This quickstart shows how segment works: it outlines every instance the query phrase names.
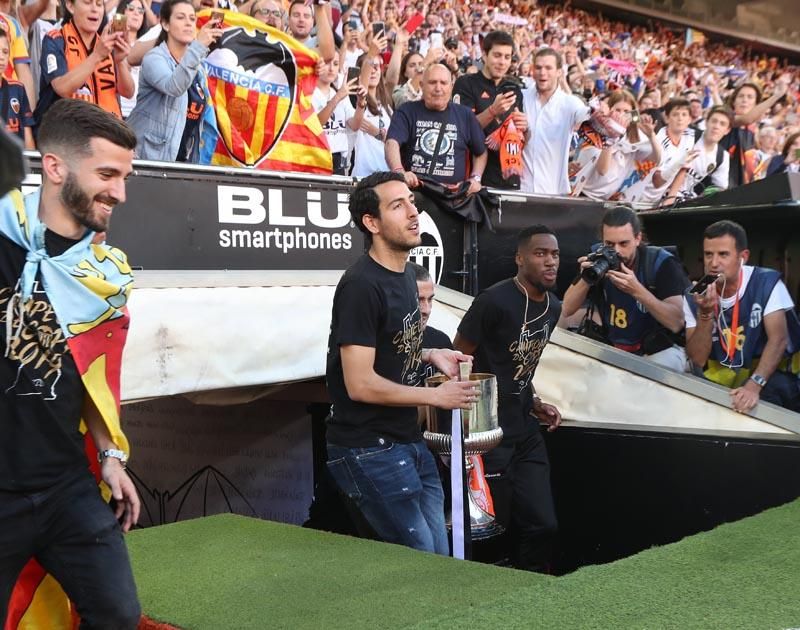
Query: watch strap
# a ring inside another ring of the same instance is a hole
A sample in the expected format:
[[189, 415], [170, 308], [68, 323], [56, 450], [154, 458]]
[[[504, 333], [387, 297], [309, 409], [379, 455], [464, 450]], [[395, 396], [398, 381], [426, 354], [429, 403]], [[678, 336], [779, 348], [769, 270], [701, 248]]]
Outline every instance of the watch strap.
[[128, 456], [124, 451], [117, 449], [106, 449], [98, 452], [98, 460], [101, 462], [106, 459], [111, 458], [118, 459], [123, 466], [123, 467], [127, 464]]

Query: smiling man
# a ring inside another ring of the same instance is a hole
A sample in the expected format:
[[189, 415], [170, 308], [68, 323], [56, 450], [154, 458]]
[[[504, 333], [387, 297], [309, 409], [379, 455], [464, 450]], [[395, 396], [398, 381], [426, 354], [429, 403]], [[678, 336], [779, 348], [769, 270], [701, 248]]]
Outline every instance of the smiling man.
[[504, 435], [501, 444], [484, 456], [485, 476], [491, 489], [497, 520], [510, 530], [511, 558], [514, 566], [523, 570], [546, 571], [557, 527], [557, 522], [550, 488], [549, 462], [539, 423], [544, 421], [552, 432], [560, 425], [561, 415], [554, 406], [544, 403], [535, 393], [533, 378], [541, 355], [560, 317], [561, 303], [551, 291], [555, 286], [559, 260], [559, 246], [554, 234], [547, 226], [535, 225], [520, 231], [515, 258], [518, 269], [516, 276], [493, 285], [477, 296], [460, 324], [454, 344], [455, 348], [466, 353], [475, 353], [475, 371], [496, 374], [498, 390], [498, 417]]
[[413, 196], [400, 174], [379, 172], [361, 180], [350, 197], [350, 210], [354, 221], [369, 243], [369, 250], [344, 273], [334, 295], [328, 351], [326, 380], [332, 404], [327, 431], [328, 468], [341, 492], [381, 540], [446, 555], [449, 549], [444, 517], [444, 497], [435, 462], [424, 443], [417, 421], [417, 405], [430, 405], [446, 409], [465, 408], [478, 397], [471, 382], [449, 381], [436, 388], [417, 387], [422, 362], [431, 363], [447, 375], [457, 376], [459, 361], [471, 361], [471, 357], [446, 349], [424, 349], [415, 273], [406, 261], [410, 250], [421, 243], [419, 219]]
[[542, 48], [535, 53], [533, 61], [533, 76], [535, 83], [533, 87], [523, 90], [523, 108], [528, 122], [523, 153], [523, 171], [520, 190], [530, 193], [556, 195], [568, 195], [570, 191], [568, 173], [569, 151], [573, 132], [589, 115], [589, 108], [581, 99], [560, 89], [558, 85], [563, 71], [562, 55], [551, 48]]
[[[128, 445], [119, 423], [119, 402], [111, 394], [119, 388], [121, 356], [129, 321], [125, 305], [133, 280], [124, 253], [104, 244], [93, 244], [97, 232], [106, 232], [115, 206], [125, 200], [125, 178], [131, 173], [136, 137], [124, 123], [98, 107], [80, 100], [66, 99], [55, 103], [43, 119], [39, 134], [43, 176], [42, 188], [24, 197], [13, 191], [0, 201], [0, 349], [0, 521], [0, 620], [6, 620], [13, 584], [32, 558], [55, 578], [72, 601], [84, 628], [136, 628], [140, 611], [128, 556], [121, 534], [137, 522], [140, 504], [135, 488], [125, 469]], [[116, 512], [105, 503], [89, 466], [99, 464], [96, 456], [87, 462], [88, 444], [80, 428], [83, 422], [100, 459], [99, 472], [116, 502]], [[44, 576], [33, 569], [34, 581], [21, 580], [10, 611], [19, 615], [27, 610], [32, 594], [25, 590]], [[53, 618], [37, 627], [63, 627]]]
[[487, 159], [484, 133], [474, 113], [468, 107], [450, 102], [453, 86], [452, 74], [445, 65], [437, 63], [428, 66], [425, 70], [422, 81], [422, 100], [406, 102], [398, 108], [393, 117], [388, 131], [385, 149], [386, 160], [392, 172], [402, 173], [409, 188], [418, 188], [420, 176], [455, 188], [469, 178], [469, 194], [476, 193], [481, 189], [481, 182]]

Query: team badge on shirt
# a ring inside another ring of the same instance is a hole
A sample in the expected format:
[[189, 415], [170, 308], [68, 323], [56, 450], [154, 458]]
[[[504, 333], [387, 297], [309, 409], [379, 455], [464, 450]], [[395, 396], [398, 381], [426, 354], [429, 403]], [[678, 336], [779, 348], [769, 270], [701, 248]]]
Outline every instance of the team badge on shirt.
[[20, 113], [21, 107], [19, 100], [16, 98], [11, 98], [9, 103], [11, 108], [14, 113], [18, 115]]

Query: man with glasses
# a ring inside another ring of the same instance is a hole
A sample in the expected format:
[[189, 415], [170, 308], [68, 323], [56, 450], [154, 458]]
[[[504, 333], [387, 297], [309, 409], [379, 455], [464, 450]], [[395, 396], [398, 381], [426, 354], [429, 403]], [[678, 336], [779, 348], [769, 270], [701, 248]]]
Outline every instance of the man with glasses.
[[256, 19], [276, 29], [283, 30], [284, 26], [284, 15], [282, 10], [278, 3], [273, 0], [261, 0], [256, 2], [251, 6], [250, 15]]

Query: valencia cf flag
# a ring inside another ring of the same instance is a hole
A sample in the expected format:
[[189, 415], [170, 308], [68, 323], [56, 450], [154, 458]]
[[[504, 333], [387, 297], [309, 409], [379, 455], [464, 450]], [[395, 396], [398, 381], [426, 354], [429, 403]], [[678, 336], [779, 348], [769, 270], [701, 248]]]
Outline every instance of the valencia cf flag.
[[[216, 125], [204, 125], [205, 132], [201, 142], [201, 162], [220, 165], [327, 174], [332, 173], [332, 158], [323, 129], [311, 105], [311, 95], [316, 85], [315, 65], [320, 56], [290, 36], [245, 15], [224, 10], [223, 34], [204, 62]], [[202, 27], [212, 14], [210, 10], [199, 12], [198, 27]]]

